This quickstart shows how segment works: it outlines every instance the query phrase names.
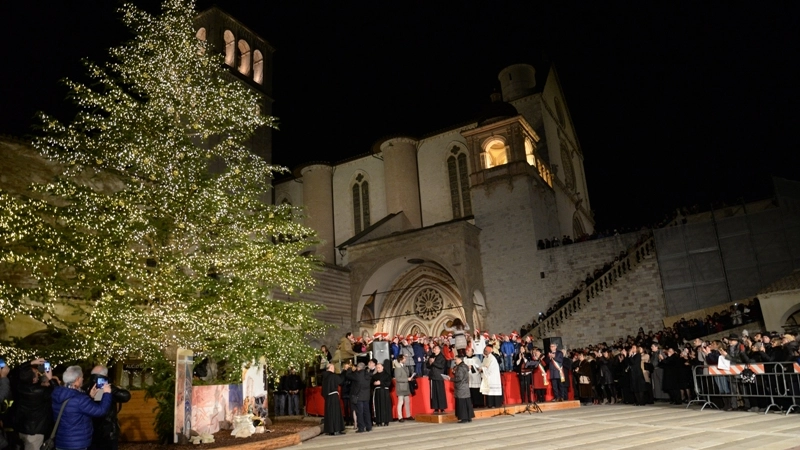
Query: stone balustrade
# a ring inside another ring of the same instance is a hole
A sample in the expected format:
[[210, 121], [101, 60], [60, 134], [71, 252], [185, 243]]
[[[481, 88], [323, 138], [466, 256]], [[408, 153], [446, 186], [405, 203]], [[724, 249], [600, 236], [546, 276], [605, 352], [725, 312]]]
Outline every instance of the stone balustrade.
[[600, 276], [560, 308], [541, 321], [527, 333], [535, 340], [541, 339], [559, 326], [583, 306], [602, 294], [604, 290], [610, 288], [615, 282], [638, 266], [647, 257], [655, 253], [655, 241], [651, 234], [644, 242], [629, 251], [626, 257], [617, 262], [606, 272]]

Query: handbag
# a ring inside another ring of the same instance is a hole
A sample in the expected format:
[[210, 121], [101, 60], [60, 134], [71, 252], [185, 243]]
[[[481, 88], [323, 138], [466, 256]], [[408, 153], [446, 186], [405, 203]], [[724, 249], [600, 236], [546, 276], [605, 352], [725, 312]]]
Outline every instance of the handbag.
[[579, 381], [580, 384], [586, 385], [590, 384], [590, 380], [588, 376], [580, 376]]
[[754, 371], [750, 369], [748, 364], [742, 371], [737, 377], [742, 381], [743, 384], [754, 384], [756, 380], [756, 375]]
[[68, 399], [63, 402], [58, 415], [53, 429], [49, 438], [42, 443], [39, 450], [55, 450], [55, 438], [58, 427], [63, 413], [66, 405], [70, 399]]

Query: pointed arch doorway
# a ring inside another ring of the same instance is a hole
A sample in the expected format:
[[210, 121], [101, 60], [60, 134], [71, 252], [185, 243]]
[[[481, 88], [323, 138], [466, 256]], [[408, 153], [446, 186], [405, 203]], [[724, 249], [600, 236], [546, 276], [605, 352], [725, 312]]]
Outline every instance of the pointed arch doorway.
[[442, 334], [446, 326], [451, 325], [454, 319], [459, 318], [462, 322], [467, 323], [462, 299], [453, 277], [443, 268], [436, 263], [426, 262], [425, 264], [412, 267], [397, 277], [384, 297], [374, 328], [378, 332], [387, 332], [389, 336], [415, 334], [432, 336]]

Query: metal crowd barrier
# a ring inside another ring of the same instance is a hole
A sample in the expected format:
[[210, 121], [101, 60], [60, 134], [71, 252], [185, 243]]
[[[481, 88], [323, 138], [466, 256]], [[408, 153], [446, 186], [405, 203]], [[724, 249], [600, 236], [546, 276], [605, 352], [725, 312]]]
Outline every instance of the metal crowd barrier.
[[[708, 406], [718, 407], [711, 399], [725, 397], [730, 398], [738, 404], [739, 398], [746, 400], [745, 404], [756, 406], [760, 399], [766, 399], [769, 403], [766, 407], [765, 414], [774, 408], [781, 410], [788, 414], [795, 408], [800, 408], [800, 364], [787, 362], [785, 363], [759, 363], [747, 365], [743, 364], [732, 365], [727, 369], [722, 369], [716, 366], [698, 366], [693, 368], [693, 379], [696, 398], [690, 401], [686, 408], [695, 403], [702, 403], [701, 411]], [[749, 369], [753, 374], [748, 373], [745, 369]]]

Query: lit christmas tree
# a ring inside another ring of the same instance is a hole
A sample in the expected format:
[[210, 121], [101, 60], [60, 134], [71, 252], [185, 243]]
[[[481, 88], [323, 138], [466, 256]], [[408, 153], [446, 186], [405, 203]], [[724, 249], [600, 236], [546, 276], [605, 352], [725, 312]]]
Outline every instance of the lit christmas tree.
[[30, 195], [22, 197], [0, 192], [2, 245], [0, 257], [6, 274], [0, 281], [0, 305], [6, 317], [20, 313], [68, 330], [73, 347], [47, 356], [62, 360], [83, 357], [150, 360], [178, 346], [237, 364], [267, 355], [270, 367], [278, 370], [313, 357], [305, 336], [321, 333], [325, 326], [313, 317], [320, 305], [273, 299], [271, 292], [294, 293], [312, 288], [316, 260], [302, 254], [314, 241], [314, 232], [299, 224], [292, 206], [264, 204], [272, 174], [280, 170], [250, 153], [245, 143], [258, 127], [274, 126], [273, 118], [262, 115], [259, 97], [228, 75], [221, 55], [195, 37], [193, 1], [165, 0], [161, 16], [153, 16], [128, 4], [122, 8], [123, 19], [136, 36], [130, 43], [111, 50], [112, 62], [103, 66], [87, 62], [90, 85], [67, 80], [70, 94], [81, 110], [69, 125], [42, 114], [43, 133], [33, 142], [38, 151], [65, 169], [51, 184], [34, 186]]

